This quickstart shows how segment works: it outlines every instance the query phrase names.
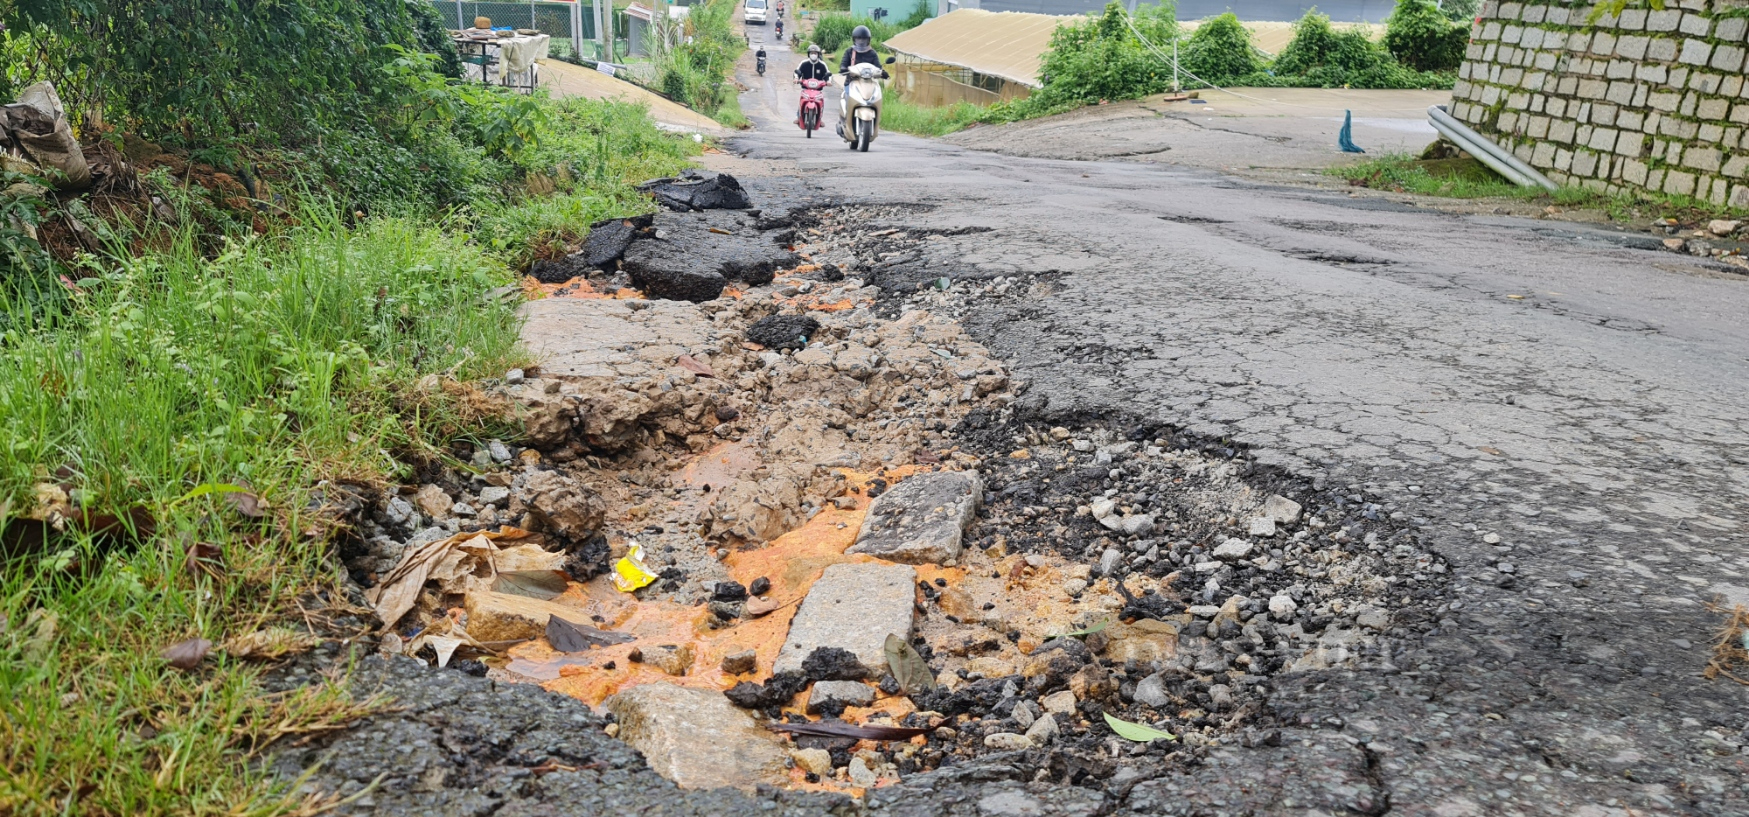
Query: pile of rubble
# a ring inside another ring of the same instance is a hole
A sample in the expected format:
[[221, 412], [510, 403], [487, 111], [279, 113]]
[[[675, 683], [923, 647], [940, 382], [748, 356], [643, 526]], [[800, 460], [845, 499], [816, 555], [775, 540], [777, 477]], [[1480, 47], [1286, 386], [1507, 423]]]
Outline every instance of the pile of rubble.
[[[608, 730], [640, 750], [655, 770], [689, 788], [816, 785], [866, 789], [967, 760], [1001, 755], [1039, 778], [1077, 784], [1193, 761], [1214, 744], [1271, 741], [1270, 682], [1283, 673], [1391, 663], [1400, 635], [1427, 625], [1422, 610], [1441, 587], [1445, 567], [1360, 492], [1329, 493], [1244, 468], [1231, 451], [1205, 451], [1183, 438], [1140, 430], [1032, 428], [1016, 416], [1007, 373], [949, 319], [919, 307], [942, 292], [915, 286], [907, 296], [865, 284], [868, 260], [845, 256], [852, 278], [810, 256], [820, 247], [799, 244], [759, 273], [746, 248], [775, 243], [707, 225], [728, 224], [760, 234], [782, 228], [737, 211], [687, 211], [620, 223], [613, 270], [586, 260], [593, 285], [614, 288], [673, 243], [710, 235], [715, 245], [674, 255], [746, 288], [698, 301], [550, 298], [529, 303], [526, 333], [543, 366], [483, 384], [475, 400], [523, 423], [520, 441], [456, 445], [457, 466], [438, 466], [357, 514], [346, 563], [396, 629], [383, 649], [572, 695], [612, 715]], [[881, 246], [844, 229], [839, 246]]]

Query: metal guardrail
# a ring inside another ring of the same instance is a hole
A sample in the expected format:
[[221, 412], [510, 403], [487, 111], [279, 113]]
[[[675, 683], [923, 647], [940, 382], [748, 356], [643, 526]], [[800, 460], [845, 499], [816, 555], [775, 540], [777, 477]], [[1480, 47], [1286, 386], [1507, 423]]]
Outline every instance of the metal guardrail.
[[1530, 166], [1449, 115], [1442, 104], [1428, 107], [1429, 121], [1440, 134], [1489, 167], [1520, 186], [1527, 187], [1540, 187], [1551, 191], [1559, 189], [1557, 185]]

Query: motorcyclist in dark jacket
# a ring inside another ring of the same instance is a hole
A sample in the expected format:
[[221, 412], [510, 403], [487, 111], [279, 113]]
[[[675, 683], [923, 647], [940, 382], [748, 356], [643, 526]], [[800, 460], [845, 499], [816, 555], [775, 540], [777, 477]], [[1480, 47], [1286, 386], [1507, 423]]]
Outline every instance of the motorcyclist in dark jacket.
[[[871, 46], [872, 34], [866, 26], [858, 25], [851, 34], [852, 44], [844, 53], [841, 59], [839, 74], [847, 76], [851, 67], [858, 64], [872, 64], [878, 67], [883, 65], [880, 57]], [[845, 110], [841, 99], [840, 118], [836, 128], [838, 133], [842, 138], [844, 131], [844, 116]], [[883, 79], [890, 77], [883, 66], [880, 75]]]
[[[872, 35], [869, 29], [865, 26], [859, 25], [852, 32], [852, 46], [845, 51], [841, 59], [839, 74], [846, 74], [853, 65], [866, 63], [880, 66], [882, 62], [879, 56], [871, 47]], [[883, 68], [882, 73], [883, 78], [889, 77]]]
[[808, 48], [808, 58], [795, 68], [795, 75], [797, 80], [813, 79], [823, 81], [829, 81], [831, 77], [831, 70], [822, 58], [822, 49], [817, 45], [811, 44]]

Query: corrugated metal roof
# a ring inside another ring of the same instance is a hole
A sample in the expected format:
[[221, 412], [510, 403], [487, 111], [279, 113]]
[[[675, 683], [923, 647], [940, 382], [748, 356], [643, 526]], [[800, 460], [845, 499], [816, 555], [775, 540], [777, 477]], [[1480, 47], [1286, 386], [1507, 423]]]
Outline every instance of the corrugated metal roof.
[[1048, 15], [1007, 12], [990, 12], [977, 9], [959, 9], [887, 39], [885, 45], [896, 51], [930, 61], [959, 66], [1034, 87], [1040, 87], [1039, 72], [1042, 57], [1048, 50], [1051, 36], [1057, 27], [1074, 19]]

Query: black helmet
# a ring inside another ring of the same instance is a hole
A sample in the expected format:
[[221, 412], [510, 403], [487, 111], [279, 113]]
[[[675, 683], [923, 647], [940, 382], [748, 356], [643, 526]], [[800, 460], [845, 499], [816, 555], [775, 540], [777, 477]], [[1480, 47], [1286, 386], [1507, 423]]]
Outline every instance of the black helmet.
[[867, 26], [859, 25], [851, 32], [851, 37], [855, 50], [859, 52], [868, 50], [873, 36]]
[[821, 47], [817, 44], [810, 43], [808, 47], [807, 52], [810, 57], [819, 56], [822, 52]]

